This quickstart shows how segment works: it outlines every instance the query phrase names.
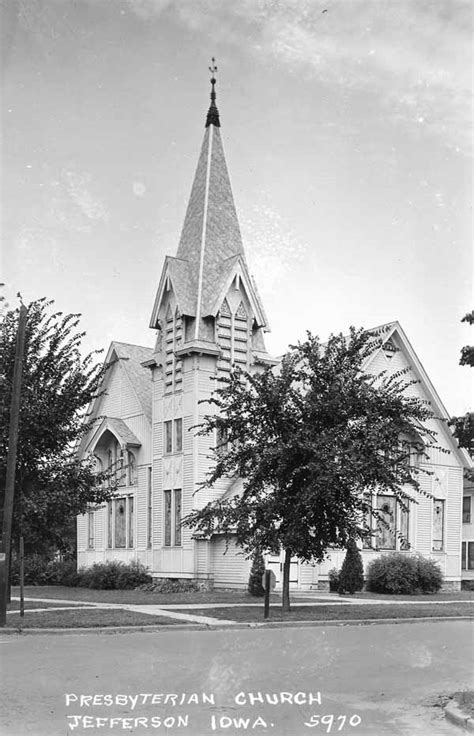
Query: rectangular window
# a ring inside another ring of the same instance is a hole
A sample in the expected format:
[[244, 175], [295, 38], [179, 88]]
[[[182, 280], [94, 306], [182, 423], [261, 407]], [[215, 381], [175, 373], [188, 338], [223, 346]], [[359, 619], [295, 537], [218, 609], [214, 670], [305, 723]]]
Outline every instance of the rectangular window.
[[379, 511], [379, 517], [377, 520], [377, 549], [396, 549], [396, 500], [394, 496], [380, 495], [377, 498], [377, 508]]
[[410, 550], [409, 535], [409, 513], [408, 500], [403, 507], [401, 500], [397, 500], [395, 496], [385, 495], [374, 496], [371, 506], [374, 511], [369, 509], [365, 516], [364, 528], [369, 530], [373, 533], [365, 537], [363, 544], [363, 549], [391, 549]]
[[181, 489], [172, 490], [164, 490], [164, 546], [181, 546], [181, 503], [182, 505]]
[[135, 457], [133, 453], [129, 451], [127, 454], [128, 461], [127, 466], [128, 464], [128, 485], [135, 485], [137, 481], [136, 470], [136, 466]]
[[174, 522], [175, 520], [174, 529], [174, 546], [181, 546], [181, 490], [174, 490]]
[[172, 420], [164, 421], [164, 454], [179, 453], [183, 451], [183, 418]]
[[172, 453], [172, 421], [164, 421], [164, 451], [166, 455]]
[[113, 502], [109, 501], [107, 505], [107, 547], [112, 549], [113, 545]]
[[164, 533], [164, 546], [171, 546], [171, 490], [164, 490], [164, 522], [165, 526]]
[[147, 506], [147, 547], [150, 548], [152, 547], [152, 486], [152, 471], [151, 467], [148, 467], [147, 480], [147, 499], [148, 497]]
[[398, 504], [399, 512], [399, 527], [397, 531], [398, 532], [399, 546], [400, 550], [410, 550], [409, 537], [409, 513], [408, 506], [404, 509], [399, 502]]
[[468, 542], [467, 545], [467, 569], [470, 570], [474, 570], [474, 542]]
[[468, 524], [472, 523], [471, 522], [471, 496], [464, 496], [463, 499], [463, 509], [462, 522]]
[[466, 553], [467, 543], [463, 541], [462, 544], [461, 563], [461, 568], [462, 570], [466, 570]]
[[370, 507], [367, 511], [365, 515], [364, 524], [364, 528], [367, 532], [367, 535], [363, 539], [363, 549], [369, 549], [373, 548], [374, 541], [374, 537], [372, 532], [373, 528], [373, 516], [372, 511], [373, 497], [371, 494], [370, 499]]
[[128, 497], [128, 547], [130, 548], [134, 546], [134, 501], [133, 497]]
[[444, 500], [433, 500], [433, 528], [432, 551], [443, 551], [444, 547]]
[[95, 515], [93, 511], [89, 512], [88, 513], [88, 548], [94, 548], [95, 538], [94, 532], [95, 520]]
[[126, 498], [115, 499], [115, 516], [114, 520], [115, 524], [115, 548], [126, 548]]
[[175, 420], [175, 449], [174, 447], [175, 452], [182, 452], [183, 446], [183, 422], [182, 418]]

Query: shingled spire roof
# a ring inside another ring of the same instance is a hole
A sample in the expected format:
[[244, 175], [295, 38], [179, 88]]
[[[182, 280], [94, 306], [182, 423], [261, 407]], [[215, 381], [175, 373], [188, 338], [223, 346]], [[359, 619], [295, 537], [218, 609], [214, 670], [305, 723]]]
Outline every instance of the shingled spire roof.
[[[168, 277], [171, 281], [181, 313], [196, 318], [194, 339], [201, 339], [202, 318], [215, 315], [221, 303], [216, 302], [238, 260], [247, 273], [243, 244], [220, 134], [219, 112], [216, 105], [215, 80], [216, 67], [213, 58], [212, 79], [211, 103], [206, 118], [204, 137], [182, 230], [176, 258], [167, 258], [150, 325], [155, 328], [159, 308]], [[251, 287], [257, 308], [259, 326], [265, 327], [266, 320], [253, 283]]]

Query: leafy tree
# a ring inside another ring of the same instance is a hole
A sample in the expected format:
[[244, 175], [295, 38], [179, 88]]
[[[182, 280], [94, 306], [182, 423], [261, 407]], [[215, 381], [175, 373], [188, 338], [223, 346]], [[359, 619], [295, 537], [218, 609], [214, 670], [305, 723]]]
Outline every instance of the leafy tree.
[[362, 557], [355, 540], [352, 538], [347, 541], [346, 553], [339, 576], [339, 584], [338, 589], [340, 594], [348, 593], [352, 594], [363, 589], [364, 581], [364, 577]]
[[[87, 407], [98, 393], [105, 369], [94, 363], [94, 352], [82, 359], [79, 351], [84, 333], [77, 331], [79, 315], [51, 311], [54, 302], [43, 299], [32, 302], [28, 308], [23, 365], [12, 535], [12, 542], [15, 546], [21, 533], [24, 537], [26, 552], [47, 552], [53, 548], [63, 550], [69, 546], [77, 515], [85, 512], [90, 506], [103, 503], [112, 496], [113, 487], [108, 483], [110, 470], [96, 475], [92, 460], [79, 461], [74, 453], [75, 445], [87, 430]], [[13, 370], [19, 309], [4, 309], [0, 326], [0, 413], [0, 501], [3, 509]]]
[[206, 415], [197, 432], [202, 435], [213, 433], [226, 437], [228, 452], [216, 448], [215, 463], [202, 487], [212, 487], [220, 478], [238, 476], [244, 480], [241, 496], [211, 502], [187, 515], [184, 524], [208, 535], [218, 531], [235, 537], [238, 544], [250, 555], [257, 547], [278, 554], [285, 549], [283, 569], [283, 610], [289, 610], [289, 574], [291, 557], [295, 555], [306, 561], [321, 562], [329, 546], [345, 547], [349, 539], [367, 535], [365, 519], [371, 506], [370, 492], [393, 492], [406, 506], [420, 489], [417, 477], [420, 470], [407, 463], [407, 441], [416, 444], [419, 452], [434, 442], [434, 436], [423, 423], [433, 415], [426, 404], [406, 391], [410, 384], [403, 371], [390, 377], [368, 375], [363, 368], [365, 361], [380, 343], [380, 337], [351, 327], [350, 336], [332, 335], [325, 346], [309, 333], [306, 341], [292, 347], [282, 360], [279, 369], [250, 374], [237, 369], [221, 382], [209, 401], [213, 412]]
[[[450, 424], [453, 428], [454, 434], [460, 446], [468, 451], [471, 457], [474, 457], [474, 412], [467, 412], [464, 416], [456, 417], [452, 417]], [[474, 366], [474, 346], [464, 346], [461, 350], [460, 365]], [[463, 317], [461, 321], [469, 323], [470, 325], [474, 324], [474, 310]], [[468, 470], [465, 474], [469, 477], [474, 477], [473, 471]]]
[[[467, 365], [473, 367], [474, 365], [474, 346], [469, 345], [462, 347], [461, 352], [460, 365]], [[464, 316], [461, 321], [466, 322], [473, 326], [474, 322], [474, 310]]]
[[257, 549], [254, 553], [253, 558], [252, 565], [249, 577], [248, 590], [251, 595], [257, 597], [261, 597], [266, 593], [262, 583], [262, 578], [265, 572], [265, 565], [263, 556], [261, 550]]
[[458, 442], [460, 447], [465, 448], [472, 457], [474, 457], [474, 412], [469, 412], [460, 417], [453, 417], [450, 423], [454, 428], [454, 434]]

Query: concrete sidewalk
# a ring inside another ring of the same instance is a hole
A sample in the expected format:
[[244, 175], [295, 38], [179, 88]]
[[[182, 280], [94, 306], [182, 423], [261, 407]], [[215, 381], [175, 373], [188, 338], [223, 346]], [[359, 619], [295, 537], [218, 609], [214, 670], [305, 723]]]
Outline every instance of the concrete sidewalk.
[[[184, 623], [197, 624], [208, 626], [234, 626], [240, 623], [230, 619], [221, 619], [210, 616], [206, 616], [185, 612], [196, 610], [210, 610], [218, 608], [245, 608], [249, 607], [262, 608], [262, 602], [254, 603], [229, 603], [143, 604], [134, 604], [81, 601], [72, 601], [65, 599], [26, 597], [25, 602], [68, 604], [56, 607], [52, 606], [45, 608], [27, 608], [28, 612], [37, 612], [61, 610], [120, 609], [152, 616], [178, 620]], [[385, 599], [371, 599], [367, 600], [347, 598], [329, 594], [314, 592], [314, 600], [308, 601], [308, 596], [302, 596], [307, 600], [298, 600], [298, 596], [293, 596], [294, 603], [300, 607], [326, 606], [331, 603], [338, 606], [351, 605], [426, 605], [426, 601], [393, 601]], [[454, 603], [472, 604], [472, 600], [459, 600], [457, 601], [430, 601], [434, 605], [440, 605]], [[9, 611], [8, 614], [17, 613], [19, 611]], [[17, 596], [11, 600], [20, 600]]]

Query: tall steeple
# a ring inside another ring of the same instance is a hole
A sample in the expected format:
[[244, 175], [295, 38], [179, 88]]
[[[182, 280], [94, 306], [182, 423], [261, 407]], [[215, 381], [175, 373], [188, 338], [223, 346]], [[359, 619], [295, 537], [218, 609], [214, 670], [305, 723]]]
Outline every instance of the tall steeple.
[[255, 329], [261, 332], [268, 329], [266, 317], [254, 284], [248, 272], [241, 235], [220, 133], [220, 118], [216, 103], [216, 76], [217, 68], [214, 57], [209, 70], [211, 74], [211, 103], [206, 117], [204, 137], [184, 221], [176, 257], [166, 259], [165, 265], [151, 320], [151, 327], [159, 326], [165, 292], [172, 288], [180, 314], [185, 318], [183, 343], [205, 342], [216, 343], [215, 319], [230, 286], [235, 279], [243, 285]]

